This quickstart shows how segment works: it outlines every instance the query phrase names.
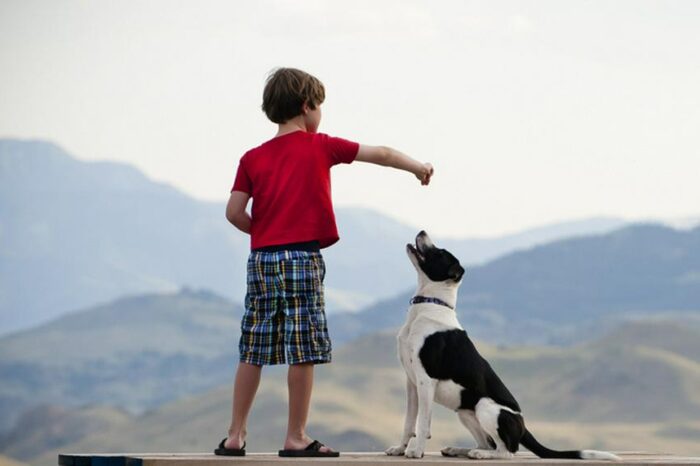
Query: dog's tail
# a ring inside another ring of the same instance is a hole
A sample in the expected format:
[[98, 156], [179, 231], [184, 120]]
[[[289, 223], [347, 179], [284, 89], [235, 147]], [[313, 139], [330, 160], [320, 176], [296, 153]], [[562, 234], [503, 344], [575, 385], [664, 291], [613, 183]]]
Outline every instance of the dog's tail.
[[540, 444], [530, 432], [526, 429], [524, 434], [521, 438], [520, 443], [541, 458], [583, 459], [606, 460], [617, 461], [621, 459], [619, 457], [611, 453], [593, 450], [572, 450], [562, 451], [552, 450]]

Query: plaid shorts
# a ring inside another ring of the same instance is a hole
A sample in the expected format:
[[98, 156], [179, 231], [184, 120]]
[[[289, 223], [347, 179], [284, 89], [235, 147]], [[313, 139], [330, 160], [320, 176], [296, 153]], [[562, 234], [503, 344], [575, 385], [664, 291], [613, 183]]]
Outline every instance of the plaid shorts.
[[325, 264], [320, 252], [286, 250], [275, 252], [251, 251], [247, 265], [247, 291], [245, 299], [245, 312], [241, 322], [241, 335], [239, 345], [240, 361], [255, 365], [294, 364], [312, 362], [318, 364], [331, 362], [331, 346], [324, 309], [323, 281], [325, 277]]

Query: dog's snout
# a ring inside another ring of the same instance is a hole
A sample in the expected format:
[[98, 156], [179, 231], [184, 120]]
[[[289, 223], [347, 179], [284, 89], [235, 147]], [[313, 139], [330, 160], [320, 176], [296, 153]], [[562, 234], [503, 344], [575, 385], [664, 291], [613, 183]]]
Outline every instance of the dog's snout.
[[425, 230], [421, 230], [416, 237], [416, 245], [419, 250], [423, 252], [425, 248], [429, 248], [433, 247], [433, 243], [429, 236]]

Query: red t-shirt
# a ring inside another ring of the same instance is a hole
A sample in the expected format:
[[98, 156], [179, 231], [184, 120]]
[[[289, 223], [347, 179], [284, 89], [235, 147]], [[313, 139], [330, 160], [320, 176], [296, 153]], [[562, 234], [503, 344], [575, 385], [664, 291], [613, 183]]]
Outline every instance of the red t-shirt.
[[339, 163], [351, 163], [355, 158], [359, 149], [358, 143], [320, 133], [310, 133], [300, 130], [274, 138], [245, 153], [240, 160], [235, 180], [231, 191], [241, 191], [250, 194], [252, 198], [251, 248], [318, 240], [322, 249], [331, 245], [339, 240], [331, 196], [330, 168]]

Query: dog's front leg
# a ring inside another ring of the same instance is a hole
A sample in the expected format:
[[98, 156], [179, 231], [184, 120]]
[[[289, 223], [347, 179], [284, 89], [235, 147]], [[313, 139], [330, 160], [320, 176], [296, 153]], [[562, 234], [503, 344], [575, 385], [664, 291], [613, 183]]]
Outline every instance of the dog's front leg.
[[407, 403], [404, 426], [401, 440], [399, 445], [388, 448], [385, 452], [388, 455], [395, 456], [399, 456], [404, 454], [410, 439], [415, 436], [416, 417], [418, 412], [418, 399], [417, 390], [415, 385], [407, 376], [406, 383]]
[[422, 458], [424, 453], [427, 440], [430, 436], [432, 409], [434, 398], [436, 382], [427, 376], [427, 374], [417, 377], [417, 393], [418, 403], [416, 436], [410, 439], [405, 452], [406, 458]]

